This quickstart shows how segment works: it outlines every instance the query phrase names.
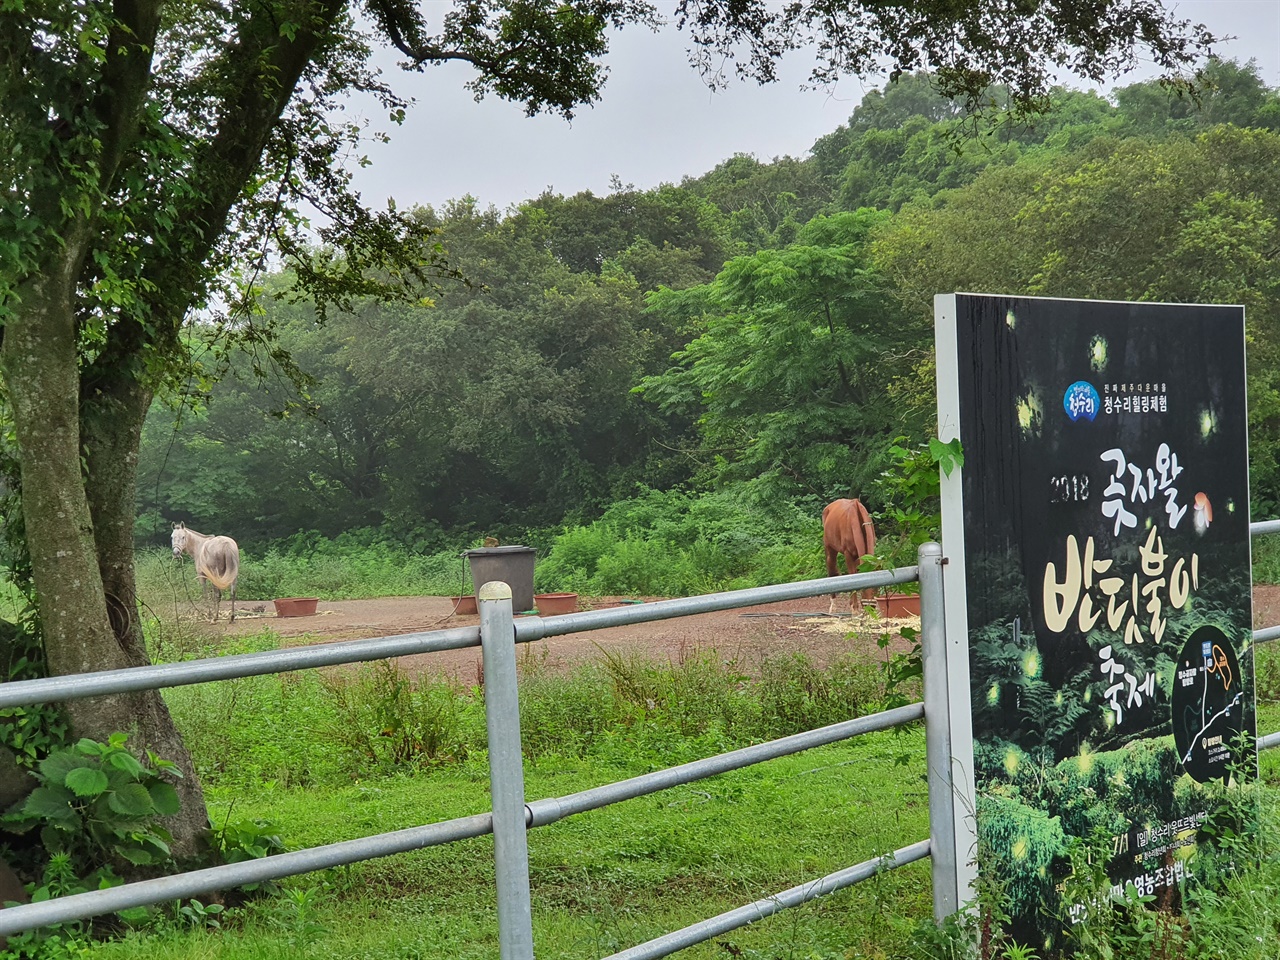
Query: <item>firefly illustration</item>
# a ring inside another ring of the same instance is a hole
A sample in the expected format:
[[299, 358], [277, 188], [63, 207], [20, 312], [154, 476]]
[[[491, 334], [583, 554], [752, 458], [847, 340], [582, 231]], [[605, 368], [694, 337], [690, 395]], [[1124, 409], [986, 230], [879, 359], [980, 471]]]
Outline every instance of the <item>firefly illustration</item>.
[[1195, 497], [1194, 504], [1193, 525], [1196, 532], [1201, 535], [1207, 531], [1213, 519], [1213, 512], [1212, 505], [1207, 496], [1204, 492], [1198, 492]]

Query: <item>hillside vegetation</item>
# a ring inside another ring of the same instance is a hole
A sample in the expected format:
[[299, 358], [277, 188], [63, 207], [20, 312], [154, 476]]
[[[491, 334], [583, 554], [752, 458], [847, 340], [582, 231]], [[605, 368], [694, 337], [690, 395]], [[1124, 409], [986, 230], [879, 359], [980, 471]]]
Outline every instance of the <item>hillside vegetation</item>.
[[[1052, 110], [1029, 125], [995, 111], [977, 125], [916, 75], [867, 96], [844, 126], [816, 142], [805, 159], [732, 157], [702, 176], [644, 191], [619, 184], [607, 196], [547, 194], [503, 213], [466, 197], [439, 208], [417, 208], [466, 282], [444, 282], [412, 306], [363, 302], [325, 316], [285, 295], [288, 277], [266, 277], [264, 309], [279, 325], [280, 366], [267, 355], [228, 355], [209, 337], [203, 379], [156, 404], [146, 426], [139, 488], [140, 538], [163, 543], [171, 519], [236, 536], [255, 557], [296, 548], [298, 537], [349, 538], [420, 554], [477, 543], [483, 535], [536, 544], [570, 587], [673, 592], [816, 572], [815, 529], [820, 506], [836, 496], [859, 495], [882, 522], [888, 548], [929, 531], [904, 521], [901, 453], [927, 438], [933, 427], [932, 295], [957, 289], [1049, 296], [1244, 303], [1248, 315], [1251, 466], [1254, 517], [1275, 516], [1280, 498], [1280, 348], [1276, 212], [1280, 205], [1280, 97], [1248, 66], [1217, 63], [1197, 104], [1150, 82], [1120, 89], [1111, 101], [1087, 92], [1060, 90]], [[612, 578], [610, 569], [644, 566], [654, 540], [676, 550], [693, 572], [634, 586]]]

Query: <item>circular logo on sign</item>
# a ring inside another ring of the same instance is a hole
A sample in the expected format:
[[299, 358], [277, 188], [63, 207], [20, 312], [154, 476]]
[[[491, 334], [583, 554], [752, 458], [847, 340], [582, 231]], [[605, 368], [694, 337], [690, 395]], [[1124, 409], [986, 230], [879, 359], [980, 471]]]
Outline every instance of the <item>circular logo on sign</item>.
[[1095, 387], [1087, 381], [1077, 381], [1068, 387], [1064, 395], [1063, 402], [1064, 410], [1072, 421], [1077, 421], [1083, 418], [1092, 422], [1100, 411], [1100, 397]]
[[1182, 766], [1198, 782], [1229, 778], [1232, 744], [1244, 728], [1245, 714], [1244, 685], [1234, 647], [1222, 630], [1215, 626], [1205, 625], [1196, 630], [1184, 646], [1177, 662], [1171, 699], [1174, 740]]

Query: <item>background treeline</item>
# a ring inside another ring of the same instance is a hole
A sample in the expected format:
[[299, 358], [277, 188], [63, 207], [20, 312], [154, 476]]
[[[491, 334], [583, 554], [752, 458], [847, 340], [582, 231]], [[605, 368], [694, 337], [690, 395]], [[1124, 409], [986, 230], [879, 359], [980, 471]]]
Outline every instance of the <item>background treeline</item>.
[[977, 123], [915, 75], [867, 96], [845, 125], [815, 143], [806, 159], [732, 157], [701, 177], [644, 191], [616, 183], [610, 195], [545, 195], [503, 213], [469, 198], [418, 210], [467, 282], [446, 281], [415, 305], [363, 303], [320, 321], [312, 304], [290, 301], [288, 276], [267, 276], [260, 327], [271, 327], [307, 379], [301, 389], [259, 355], [224, 356], [210, 343], [207, 378], [193, 377], [187, 394], [158, 400], [145, 429], [139, 490], [140, 540], [161, 543], [172, 520], [236, 536], [252, 555], [385, 545], [420, 553], [466, 545], [487, 534], [542, 547], [558, 585], [596, 592], [665, 592], [818, 573], [817, 518], [823, 502], [859, 494], [883, 520], [889, 552], [929, 525], [911, 470], [911, 451], [933, 431], [932, 296], [955, 289], [1066, 297], [1242, 303], [1248, 308], [1251, 463], [1255, 518], [1275, 516], [1280, 499], [1280, 261], [1280, 93], [1263, 85], [1251, 64], [1215, 63], [1196, 100], [1148, 82], [1120, 89], [1111, 98], [1065, 89], [1032, 125], [1003, 117], [996, 92], [990, 117]]

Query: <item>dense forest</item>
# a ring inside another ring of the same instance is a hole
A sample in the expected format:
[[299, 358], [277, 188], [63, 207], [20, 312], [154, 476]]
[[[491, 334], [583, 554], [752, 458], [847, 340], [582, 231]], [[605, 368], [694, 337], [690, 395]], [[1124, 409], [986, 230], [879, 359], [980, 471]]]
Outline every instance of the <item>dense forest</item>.
[[460, 277], [423, 290], [416, 304], [364, 302], [324, 313], [290, 295], [287, 275], [264, 276], [260, 306], [279, 340], [256, 353], [230, 353], [198, 322], [190, 335], [204, 342], [203, 366], [182, 392], [158, 398], [145, 427], [139, 488], [139, 540], [166, 541], [170, 520], [234, 535], [253, 552], [285, 540], [354, 537], [428, 550], [471, 543], [485, 535], [549, 544], [558, 532], [566, 553], [600, 522], [624, 538], [678, 517], [697, 517], [705, 537], [724, 513], [757, 518], [757, 535], [726, 524], [716, 544], [719, 559], [769, 550], [769, 530], [811, 530], [823, 503], [836, 496], [861, 495], [893, 535], [917, 536], [902, 498], [913, 450], [933, 432], [932, 294], [954, 290], [1115, 299], [1241, 303], [1247, 306], [1252, 487], [1254, 518], [1274, 516], [1280, 503], [1280, 269], [1276, 212], [1280, 205], [1280, 97], [1250, 66], [1217, 61], [1194, 98], [1148, 82], [1120, 88], [1111, 97], [1062, 88], [1047, 112], [1028, 122], [993, 107], [978, 121], [916, 74], [866, 96], [845, 125], [814, 143], [804, 159], [734, 156], [704, 175], [643, 191], [617, 182], [608, 196], [547, 194], [503, 212], [467, 196], [439, 208], [417, 207]]

